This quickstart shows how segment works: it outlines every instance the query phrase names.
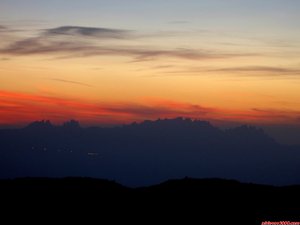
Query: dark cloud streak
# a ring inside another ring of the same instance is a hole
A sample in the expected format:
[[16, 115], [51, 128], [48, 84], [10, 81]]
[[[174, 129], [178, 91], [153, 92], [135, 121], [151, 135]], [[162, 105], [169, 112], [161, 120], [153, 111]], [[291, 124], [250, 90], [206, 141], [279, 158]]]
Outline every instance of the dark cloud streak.
[[[0, 49], [0, 53], [10, 55], [14, 55], [18, 56], [40, 54], [49, 55], [49, 54], [61, 56], [66, 58], [109, 55], [116, 56], [123, 56], [132, 57], [134, 62], [138, 62], [152, 60], [162, 57], [167, 57], [191, 60], [198, 60], [219, 59], [236, 57], [251, 56], [251, 54], [229, 53], [214, 51], [210, 51], [202, 49], [185, 49], [181, 48], [167, 49], [162, 49], [155, 46], [148, 46], [144, 47], [115, 43], [106, 43], [105, 39], [113, 40], [116, 39], [133, 38], [132, 31], [127, 30], [123, 30], [103, 28], [84, 27], [72, 26], [63, 26], [55, 28], [44, 30], [35, 37], [22, 39], [12, 42], [7, 46]], [[87, 37], [101, 38], [102, 42], [96, 41], [98, 39], [87, 39]], [[68, 37], [72, 34], [72, 38]]]
[[63, 54], [69, 58], [76, 57], [98, 56], [105, 55], [128, 56], [133, 57], [136, 62], [151, 60], [161, 57], [170, 57], [191, 60], [198, 60], [217, 59], [248, 56], [250, 55], [246, 54], [220, 53], [203, 50], [180, 49], [160, 50], [153, 48], [143, 48], [123, 46], [100, 46], [95, 44], [78, 41], [47, 40], [40, 37], [30, 38], [15, 42], [6, 48], [0, 49], [0, 53], [12, 55], [23, 55], [46, 54]]
[[242, 67], [224, 68], [212, 70], [218, 72], [218, 71], [223, 72], [245, 73], [262, 73], [274, 75], [278, 75], [295, 74], [299, 74], [300, 76], [300, 69], [287, 68], [277, 67], [256, 66], [255, 66], [251, 66], [247, 67]]
[[[299, 69], [294, 67], [278, 67], [258, 66], [247, 66], [243, 67], [239, 67], [219, 68], [195, 67], [183, 68], [168, 70], [167, 69], [161, 73], [159, 74], [168, 74], [168, 76], [199, 76], [207, 74], [215, 73], [217, 75], [219, 72], [229, 74], [234, 76], [255, 77], [296, 77], [300, 76], [300, 67]], [[160, 75], [158, 76], [162, 76], [164, 75]]]
[[45, 30], [44, 34], [45, 36], [62, 35], [82, 36], [89, 37], [105, 38], [122, 39], [128, 38], [131, 36], [132, 38], [132, 31], [126, 30], [116, 29], [100, 28], [90, 27], [70, 26], [62, 26], [57, 28], [49, 29]]
[[62, 79], [52, 78], [48, 80], [50, 80], [60, 82], [72, 84], [84, 86], [88, 87], [92, 87], [94, 86], [85, 83], [73, 81]]
[[170, 107], [167, 105], [163, 106], [159, 104], [155, 105], [156, 104], [149, 106], [138, 104], [118, 104], [120, 105], [110, 106], [103, 106], [103, 109], [113, 113], [123, 113], [133, 115], [140, 117], [147, 116], [153, 116], [153, 118], [157, 117], [157, 118], [161, 116], [162, 115], [175, 116], [175, 117], [179, 115], [188, 117], [189, 116], [202, 115], [206, 115], [215, 111], [214, 109], [190, 104], [184, 104], [183, 103], [182, 108], [178, 108]]

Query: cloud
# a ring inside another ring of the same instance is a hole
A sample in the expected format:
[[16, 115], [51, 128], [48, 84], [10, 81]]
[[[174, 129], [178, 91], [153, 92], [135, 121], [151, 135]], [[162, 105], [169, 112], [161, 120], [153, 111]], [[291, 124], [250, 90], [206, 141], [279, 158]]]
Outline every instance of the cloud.
[[214, 69], [210, 71], [217, 72], [222, 72], [239, 73], [243, 73], [260, 76], [263, 74], [264, 75], [276, 76], [289, 75], [300, 75], [300, 69], [289, 68], [277, 67], [257, 66], [250, 66], [246, 67], [236, 67], [228, 68]]
[[109, 46], [77, 41], [57, 40], [47, 40], [37, 37], [39, 38], [30, 38], [18, 41], [5, 48], [0, 49], [0, 53], [12, 55], [18, 55], [51, 54], [56, 54], [63, 55], [68, 58], [76, 57], [99, 56], [105, 56], [109, 55], [118, 56], [124, 56], [133, 57], [135, 62], [151, 60], [161, 57], [168, 57], [191, 60], [200, 60], [217, 59], [250, 56], [247, 54], [221, 53], [203, 50], [181, 49], [164, 50], [152, 48], [142, 48], [123, 46], [117, 46], [113, 45]]
[[71, 41], [66, 41], [47, 39], [39, 37], [35, 37], [33, 38], [29, 38], [18, 41], [11, 43], [8, 47], [1, 49], [0, 48], [0, 53], [3, 53], [13, 55], [24, 55], [45, 54], [52, 54], [71, 53], [84, 52], [88, 52], [93, 50], [93, 46], [88, 46], [87, 44]]
[[[81, 27], [73, 26], [64, 26], [45, 30], [34, 37], [20, 39], [17, 41], [12, 41], [8, 46], [0, 48], [0, 53], [10, 55], [20, 56], [27, 55], [33, 55], [37, 54], [50, 56], [48, 55], [70, 58], [74, 57], [105, 56], [109, 55], [116, 56], [124, 56], [133, 58], [133, 62], [137, 62], [150, 60], [154, 60], [161, 57], [166, 57], [190, 60], [200, 60], [219, 59], [248, 56], [252, 56], [253, 54], [228, 53], [201, 49], [176, 48], [166, 49], [156, 46], [144, 46], [142, 47], [134, 43], [127, 44], [114, 40], [117, 39], [121, 39], [129, 37], [132, 33], [127, 30], [122, 30], [102, 28]], [[85, 37], [96, 37], [101, 38], [101, 42], [96, 38], [91, 40]], [[106, 39], [114, 41], [106, 42]], [[72, 34], [72, 38], [68, 37]]]
[[274, 109], [258, 108], [254, 108], [252, 109], [254, 112], [258, 112], [263, 118], [265, 116], [270, 118], [277, 119], [281, 118], [282, 119], [292, 118], [296, 121], [300, 114], [300, 111], [294, 110], [284, 110]]
[[49, 29], [45, 30], [44, 35], [46, 36], [51, 35], [49, 36], [56, 35], [62, 35], [83, 36], [88, 37], [107, 38], [120, 39], [132, 37], [132, 31], [127, 30], [115, 29], [102, 28], [90, 27], [70, 26], [62, 26], [57, 28]]
[[50, 78], [52, 79], [48, 79], [50, 80], [60, 82], [72, 84], [84, 86], [88, 87], [92, 87], [94, 86], [85, 83], [73, 81], [62, 79]]
[[163, 100], [148, 100], [147, 102], [141, 103], [112, 103], [102, 108], [112, 113], [116, 113], [127, 114], [137, 118], [152, 119], [156, 119], [160, 117], [164, 117], [166, 118], [182, 116], [185, 117], [198, 117], [207, 115], [215, 110], [215, 109], [187, 103], [182, 103], [173, 101]]
[[300, 76], [300, 68], [290, 67], [278, 67], [258, 66], [247, 66], [243, 67], [235, 67], [223, 68], [201, 67], [190, 67], [184, 68], [180, 67], [176, 69], [172, 68], [172, 70], [168, 70], [168, 68], [164, 68], [166, 69], [157, 76], [165, 76], [161, 74], [167, 74], [170, 76], [198, 76], [203, 75], [208, 73], [219, 74], [220, 72], [223, 74], [225, 73], [233, 76], [264, 77], [287, 77], [285, 78], [291, 77]]
[[0, 26], [0, 32], [1, 38], [5, 37], [5, 35], [8, 35], [12, 33], [13, 31], [13, 30], [8, 28], [8, 27], [1, 25]]
[[200, 50], [184, 49], [180, 48], [182, 49], [166, 50], [149, 50], [151, 49], [143, 50], [139, 49], [131, 53], [136, 53], [136, 60], [138, 60], [142, 61], [152, 59], [159, 57], [171, 57], [184, 59], [193, 60], [201, 60], [216, 59], [220, 59], [238, 57], [246, 56], [246, 54], [221, 53], [217, 52], [213, 52], [204, 50]]
[[20, 29], [16, 29], [10, 26], [6, 26], [0, 25], [0, 31], [1, 35], [10, 35], [15, 34], [24, 30]]
[[141, 121], [145, 119], [156, 119], [160, 117], [167, 118], [171, 118], [179, 116], [190, 117], [197, 117], [207, 115], [214, 110], [212, 109], [185, 103], [179, 103], [167, 101], [149, 101], [146, 103], [114, 102], [92, 102], [75, 99], [59, 98], [55, 97], [24, 93], [3, 91], [0, 91], [0, 124], [18, 124], [35, 120], [48, 118], [56, 122], [60, 122], [70, 118], [74, 118], [84, 122], [84, 123], [97, 124], [104, 124], [108, 123], [112, 124], [121, 123], [126, 123], [136, 121]]
[[186, 117], [197, 119], [208, 120], [216, 123], [229, 124], [233, 122], [257, 124], [299, 124], [300, 111], [295, 111], [271, 109], [261, 109], [255, 108], [247, 110], [232, 110], [217, 108], [207, 107], [200, 105], [161, 99], [147, 99], [137, 102], [99, 102], [67, 98], [60, 98], [56, 97], [25, 93], [4, 91], [0, 91], [0, 124], [14, 124], [27, 123], [34, 120], [49, 119], [55, 122], [61, 122], [73, 118], [81, 121], [85, 124], [121, 124], [148, 119]]

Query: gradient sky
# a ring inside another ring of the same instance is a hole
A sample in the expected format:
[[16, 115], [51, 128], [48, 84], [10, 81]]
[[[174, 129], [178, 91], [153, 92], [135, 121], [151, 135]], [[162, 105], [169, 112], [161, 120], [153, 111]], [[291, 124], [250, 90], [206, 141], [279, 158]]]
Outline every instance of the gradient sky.
[[248, 123], [257, 125], [292, 126], [300, 126], [300, 1], [290, 0], [142, 0], [74, 0], [70, 1], [56, 0], [49, 1], [39, 0], [0, 0], [0, 126], [21, 125], [33, 120], [49, 119], [57, 123], [70, 119], [78, 119], [85, 125], [119, 124], [147, 119], [168, 118], [179, 116], [204, 119], [220, 124]]

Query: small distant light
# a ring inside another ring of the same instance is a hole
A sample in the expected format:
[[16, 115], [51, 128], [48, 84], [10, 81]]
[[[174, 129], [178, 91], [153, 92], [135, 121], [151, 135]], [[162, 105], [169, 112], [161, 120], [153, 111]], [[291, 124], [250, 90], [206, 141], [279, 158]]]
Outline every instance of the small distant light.
[[88, 154], [88, 156], [92, 156], [95, 157], [99, 155], [98, 153], [93, 153], [91, 152], [86, 154]]

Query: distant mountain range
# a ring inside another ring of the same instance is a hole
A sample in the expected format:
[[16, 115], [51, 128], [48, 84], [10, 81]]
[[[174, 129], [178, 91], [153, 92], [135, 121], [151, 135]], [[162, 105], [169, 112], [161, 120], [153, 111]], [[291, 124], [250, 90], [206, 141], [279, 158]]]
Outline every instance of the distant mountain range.
[[61, 126], [54, 126], [48, 121], [42, 121], [34, 122], [22, 129], [10, 129], [0, 130], [0, 178], [27, 177], [51, 177], [82, 176], [112, 179], [126, 185], [135, 186], [148, 185], [158, 183], [164, 180], [188, 176], [203, 178], [212, 177], [237, 179], [241, 181], [280, 185], [287, 184], [300, 184], [300, 148], [293, 146], [286, 146], [279, 144], [266, 134], [263, 130], [248, 126], [243, 126], [226, 130], [222, 130], [212, 126], [210, 122], [180, 118], [151, 121], [145, 121], [139, 124], [135, 123], [116, 128], [100, 128], [96, 127], [82, 128], [77, 121], [73, 120], [65, 123]]

